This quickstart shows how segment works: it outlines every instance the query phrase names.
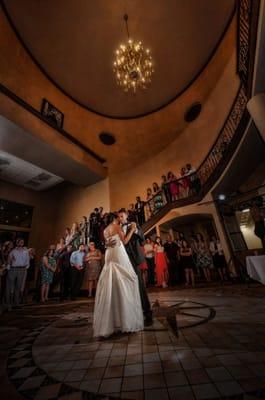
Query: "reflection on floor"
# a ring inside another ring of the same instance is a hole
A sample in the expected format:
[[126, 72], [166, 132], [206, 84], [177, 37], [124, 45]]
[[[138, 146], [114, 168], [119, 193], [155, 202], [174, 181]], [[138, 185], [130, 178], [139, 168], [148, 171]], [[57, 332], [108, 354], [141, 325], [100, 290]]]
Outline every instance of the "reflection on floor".
[[155, 400], [160, 399], [244, 399], [265, 398], [265, 296], [265, 287], [248, 288], [244, 286], [235, 285], [222, 288], [209, 288], [189, 290], [162, 291], [150, 293], [155, 315], [153, 326], [140, 333], [127, 335], [121, 335], [102, 341], [93, 340], [92, 331], [93, 301], [83, 300], [73, 303], [59, 303], [55, 301], [45, 306], [28, 305], [21, 310], [0, 316], [1, 399], [34, 399], [38, 400], [59, 399], [77, 400], [81, 399], [114, 398]]

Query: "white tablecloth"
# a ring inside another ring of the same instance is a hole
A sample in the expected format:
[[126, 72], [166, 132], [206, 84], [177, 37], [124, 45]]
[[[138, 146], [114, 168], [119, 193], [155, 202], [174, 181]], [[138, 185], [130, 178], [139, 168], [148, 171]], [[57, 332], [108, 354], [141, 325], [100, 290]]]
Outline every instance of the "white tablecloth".
[[248, 275], [253, 279], [260, 282], [265, 285], [265, 255], [261, 255], [259, 256], [250, 256], [246, 257], [246, 263]]

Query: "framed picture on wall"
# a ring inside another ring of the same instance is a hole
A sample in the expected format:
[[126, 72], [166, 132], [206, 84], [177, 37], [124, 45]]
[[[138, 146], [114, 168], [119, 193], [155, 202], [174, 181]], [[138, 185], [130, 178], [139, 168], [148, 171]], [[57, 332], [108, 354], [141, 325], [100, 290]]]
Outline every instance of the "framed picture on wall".
[[41, 113], [50, 124], [58, 128], [63, 128], [64, 114], [60, 111], [54, 106], [46, 99], [42, 99]]

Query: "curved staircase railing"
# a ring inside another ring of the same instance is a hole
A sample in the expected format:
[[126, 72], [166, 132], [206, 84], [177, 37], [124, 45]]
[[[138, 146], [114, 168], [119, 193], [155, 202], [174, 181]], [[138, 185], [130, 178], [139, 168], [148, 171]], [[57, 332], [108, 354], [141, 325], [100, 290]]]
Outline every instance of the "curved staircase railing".
[[[242, 0], [237, 3], [238, 26], [237, 33], [238, 37], [237, 46], [237, 72], [241, 80], [241, 84], [226, 120], [218, 136], [207, 155], [196, 171], [188, 177], [190, 185], [190, 189], [181, 191], [179, 197], [172, 201], [169, 195], [169, 187], [170, 183], [167, 183], [161, 191], [157, 193], [145, 203], [145, 211], [146, 221], [142, 226], [143, 231], [146, 233], [164, 216], [172, 209], [182, 207], [200, 201], [208, 192], [219, 177], [227, 165], [238, 145], [243, 135], [248, 122], [250, 118], [246, 106], [251, 94], [254, 63], [259, 6], [259, 0]], [[183, 187], [185, 177], [172, 181], [180, 187]]]

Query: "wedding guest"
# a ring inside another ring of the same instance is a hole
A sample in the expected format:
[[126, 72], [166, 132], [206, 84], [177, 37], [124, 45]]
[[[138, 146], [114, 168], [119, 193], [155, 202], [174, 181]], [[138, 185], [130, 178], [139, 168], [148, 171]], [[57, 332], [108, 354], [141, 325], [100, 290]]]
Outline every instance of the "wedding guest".
[[160, 237], [157, 237], [155, 243], [154, 248], [155, 256], [156, 276], [156, 286], [166, 288], [167, 286], [168, 273], [168, 269], [166, 257], [164, 250], [164, 248]]
[[2, 243], [0, 243], [0, 315], [2, 311], [2, 309], [1, 305], [3, 304], [4, 300], [5, 281], [6, 277], [6, 266], [4, 262], [3, 253], [3, 248], [4, 244]]
[[175, 234], [175, 241], [178, 246], [179, 250], [182, 244], [182, 240], [184, 240], [184, 236], [182, 232], [176, 231]]
[[12, 306], [17, 307], [19, 306], [23, 293], [22, 294], [23, 288], [24, 278], [25, 274], [30, 262], [28, 249], [24, 245], [24, 239], [17, 239], [16, 247], [9, 252], [7, 264], [9, 269], [7, 274], [6, 289], [6, 297], [8, 308], [8, 310], [11, 310]]
[[181, 263], [185, 273], [186, 283], [184, 284], [188, 285], [192, 284], [192, 287], [196, 286], [195, 285], [195, 281], [194, 274], [195, 264], [192, 255], [192, 250], [190, 246], [185, 239], [182, 242], [181, 250], [180, 248]]
[[144, 224], [145, 220], [144, 203], [139, 196], [136, 197], [136, 202], [135, 206], [137, 221], [140, 226], [142, 226]]
[[[107, 226], [107, 219], [108, 214], [106, 212], [104, 215], [103, 213], [101, 220], [100, 218], [99, 227], [99, 240], [98, 247], [101, 252], [104, 252], [105, 248], [105, 244], [104, 231]], [[91, 240], [92, 241], [93, 243], [93, 240]], [[96, 246], [96, 244], [94, 241], [95, 244]]]
[[78, 224], [79, 223], [75, 222], [72, 224], [71, 233], [71, 240], [69, 244], [72, 244], [73, 248], [78, 249], [80, 244], [80, 238], [81, 238]]
[[264, 251], [265, 251], [265, 213], [263, 209], [261, 208], [263, 203], [263, 201], [262, 197], [258, 197], [254, 199], [253, 203], [250, 208], [250, 214], [254, 222], [255, 226], [254, 230], [254, 234], [261, 240]]
[[92, 212], [89, 217], [89, 225], [90, 229], [89, 234], [89, 239], [91, 239], [96, 238], [97, 234], [97, 214], [94, 212]]
[[154, 212], [158, 212], [163, 206], [163, 194], [162, 190], [161, 190], [156, 182], [153, 183], [154, 202]]
[[55, 250], [55, 258], [57, 258], [61, 252], [65, 249], [65, 239], [63, 238], [61, 238], [57, 244]]
[[2, 251], [3, 247], [4, 244], [0, 242], [0, 264], [1, 266], [4, 262], [3, 261]]
[[182, 178], [181, 180], [183, 191], [183, 197], [188, 197], [189, 193], [190, 185], [190, 179], [188, 175], [187, 177], [187, 171], [185, 167], [182, 167], [181, 170], [180, 174]]
[[171, 197], [171, 201], [173, 202], [177, 200], [179, 197], [180, 188], [180, 184], [175, 175], [170, 171], [167, 175], [167, 179], [169, 183], [169, 189]]
[[71, 230], [68, 226], [65, 230], [64, 238], [66, 246], [67, 245], [70, 243], [71, 239]]
[[128, 220], [131, 222], [137, 222], [136, 213], [135, 206], [132, 202], [129, 206], [128, 215]]
[[82, 220], [79, 225], [80, 237], [81, 244], [82, 243], [86, 245], [87, 244], [88, 236], [88, 221], [86, 216], [84, 216], [83, 215]]
[[207, 282], [210, 282], [211, 280], [210, 268], [212, 265], [212, 258], [209, 252], [209, 251], [208, 247], [204, 239], [202, 234], [198, 233], [196, 235], [196, 245], [195, 243], [196, 259], [197, 267], [202, 269], [204, 274], [204, 276]]
[[161, 187], [164, 193], [165, 198], [167, 203], [170, 203], [171, 201], [171, 197], [168, 181], [166, 175], [162, 175], [161, 180]]
[[214, 236], [213, 236], [209, 247], [213, 260], [213, 264], [214, 266], [218, 271], [219, 276], [222, 282], [227, 279], [227, 265], [222, 246], [220, 241]]
[[4, 265], [8, 264], [8, 258], [11, 251], [13, 250], [14, 246], [14, 245], [12, 241], [7, 241], [3, 244], [2, 251], [2, 260]]
[[150, 188], [147, 189], [146, 202], [146, 209], [147, 219], [150, 219], [154, 212], [154, 199], [152, 191], [152, 189]]
[[[147, 287], [148, 281], [148, 266], [146, 260], [144, 260], [139, 266], [141, 273], [142, 279], [145, 287]], [[142, 249], [143, 251], [144, 253], [144, 248]]]
[[164, 244], [164, 250], [167, 258], [168, 268], [168, 276], [169, 274], [168, 285], [170, 286], [174, 286], [178, 283], [179, 279], [178, 262], [178, 247], [177, 243], [174, 242], [171, 235], [169, 234], [165, 243]]
[[98, 211], [98, 215], [99, 219], [102, 219], [104, 214], [103, 211], [104, 210], [103, 207], [99, 207]]
[[187, 164], [186, 165], [186, 176], [188, 176], [190, 180], [190, 189], [194, 191], [195, 193], [199, 193], [201, 188], [201, 183], [199, 178], [197, 174], [195, 169], [193, 168], [192, 167], [190, 163], [189, 163]]
[[53, 249], [49, 249], [44, 255], [42, 259], [41, 268], [41, 302], [44, 302], [48, 300], [49, 290], [51, 283], [52, 285], [54, 273], [56, 269], [56, 260], [54, 256], [55, 253]]
[[150, 238], [146, 238], [145, 244], [144, 245], [144, 249], [145, 257], [148, 269], [147, 271], [148, 275], [148, 284], [152, 286], [156, 285], [155, 284], [155, 260], [154, 245]]
[[199, 267], [197, 265], [197, 257], [196, 246], [197, 242], [196, 235], [193, 231], [192, 235], [191, 233], [190, 244], [192, 251], [193, 259], [196, 267], [196, 271], [198, 276], [201, 276], [201, 271]]
[[102, 255], [99, 249], [97, 249], [94, 242], [90, 242], [89, 245], [89, 250], [87, 254], [85, 255], [84, 260], [86, 268], [85, 271], [85, 278], [84, 276], [85, 281], [88, 281], [88, 297], [92, 297], [93, 287], [96, 290], [98, 280], [101, 270], [101, 265]]
[[60, 254], [59, 258], [60, 262], [61, 276], [60, 297], [62, 301], [70, 297], [71, 283], [71, 265], [70, 261], [71, 255], [73, 251], [72, 245], [69, 244], [64, 251]]
[[83, 244], [80, 244], [78, 250], [74, 251], [71, 255], [70, 259], [71, 269], [71, 299], [74, 301], [79, 294], [81, 287], [83, 279], [84, 271], [84, 266], [85, 248]]
[[90, 218], [89, 220], [90, 225], [89, 240], [94, 241], [97, 245], [97, 247], [100, 243], [100, 231], [101, 215], [98, 208], [96, 208], [93, 210], [95, 211], [90, 214]]
[[23, 297], [23, 302], [27, 301], [26, 300], [32, 285], [34, 284], [35, 280], [35, 272], [36, 262], [35, 258], [36, 256], [36, 252], [34, 248], [30, 248], [28, 249], [29, 255], [29, 267], [24, 275], [24, 281], [22, 289]]

